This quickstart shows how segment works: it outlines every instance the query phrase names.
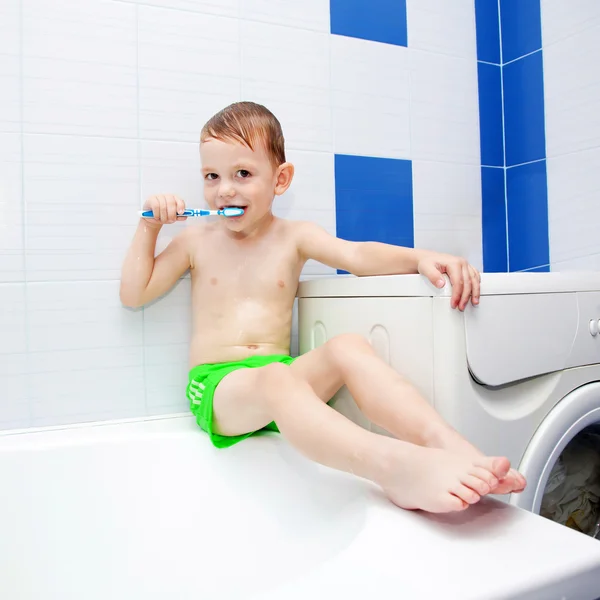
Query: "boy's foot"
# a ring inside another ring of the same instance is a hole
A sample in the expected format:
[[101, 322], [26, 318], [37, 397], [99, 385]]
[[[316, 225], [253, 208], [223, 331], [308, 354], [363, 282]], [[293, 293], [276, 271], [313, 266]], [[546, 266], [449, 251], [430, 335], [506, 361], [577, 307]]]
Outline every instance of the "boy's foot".
[[[427, 445], [430, 447], [443, 449], [470, 457], [474, 459], [482, 459], [485, 455], [456, 432], [450, 428], [439, 427], [431, 437], [431, 443]], [[505, 477], [499, 479], [497, 486], [490, 493], [498, 495], [523, 492], [526, 486], [526, 478], [512, 467]]]
[[507, 458], [471, 457], [441, 449], [427, 448], [403, 442], [396, 442], [402, 445], [396, 447], [392, 454], [387, 471], [377, 481], [392, 502], [404, 509], [419, 509], [434, 513], [440, 513], [464, 510], [471, 504], [478, 502], [482, 496], [489, 494], [508, 473], [510, 464]]

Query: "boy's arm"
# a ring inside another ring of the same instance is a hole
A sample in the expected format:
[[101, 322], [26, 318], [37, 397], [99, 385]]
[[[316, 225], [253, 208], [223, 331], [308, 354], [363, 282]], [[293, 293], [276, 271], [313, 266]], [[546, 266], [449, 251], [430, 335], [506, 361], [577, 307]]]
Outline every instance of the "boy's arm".
[[443, 273], [448, 274], [452, 287], [451, 307], [463, 310], [471, 297], [472, 304], [478, 304], [480, 295], [480, 273], [464, 259], [450, 255], [424, 250], [420, 250], [376, 242], [352, 242], [340, 239], [328, 233], [322, 228], [313, 223], [304, 222], [299, 225], [299, 239], [298, 244], [301, 255], [306, 259], [313, 259], [329, 266], [347, 271], [358, 276], [402, 274], [419, 273], [429, 279], [432, 284], [439, 288], [444, 287], [445, 283]]
[[120, 291], [120, 300], [127, 307], [138, 307], [146, 304], [165, 293], [174, 285], [190, 266], [190, 253], [187, 238], [190, 230], [185, 230], [175, 237], [163, 251], [155, 258], [154, 254], [158, 235], [161, 227], [141, 219], [122, 267], [122, 271]]
[[300, 227], [299, 243], [301, 254], [307, 259], [312, 259], [332, 267], [345, 270], [358, 276], [418, 273], [418, 266], [421, 259], [433, 253], [426, 251], [376, 242], [352, 242], [335, 237], [316, 224], [308, 222], [303, 222]]

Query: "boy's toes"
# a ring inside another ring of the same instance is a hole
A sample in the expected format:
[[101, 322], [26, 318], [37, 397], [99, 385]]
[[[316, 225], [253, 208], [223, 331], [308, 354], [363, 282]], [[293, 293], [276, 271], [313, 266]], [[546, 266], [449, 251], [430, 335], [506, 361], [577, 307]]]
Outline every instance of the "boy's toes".
[[491, 486], [483, 480], [475, 476], [471, 475], [466, 475], [461, 478], [461, 482], [466, 486], [481, 496], [489, 494], [491, 490]]
[[505, 477], [509, 473], [510, 467], [510, 463], [508, 459], [504, 457], [483, 457], [476, 462], [475, 466], [481, 467], [492, 473], [496, 478], [501, 479]]
[[450, 492], [468, 504], [474, 504], [480, 500], [480, 495], [473, 490], [460, 483], [455, 486]]
[[469, 471], [469, 475], [473, 476], [485, 482], [489, 487], [491, 491], [498, 485], [499, 481], [497, 477], [492, 473], [488, 470], [482, 467], [474, 467]]
[[514, 469], [510, 469], [509, 474], [514, 476], [516, 481], [516, 487], [514, 491], [516, 492], [520, 492], [524, 490], [527, 484], [525, 477]]
[[462, 511], [468, 508], [469, 504], [457, 496], [450, 493], [447, 495], [447, 499], [444, 507], [443, 512], [453, 512]]
[[526, 488], [526, 480], [522, 475], [513, 469], [511, 469], [506, 476], [500, 480], [493, 493], [498, 494], [520, 493]]

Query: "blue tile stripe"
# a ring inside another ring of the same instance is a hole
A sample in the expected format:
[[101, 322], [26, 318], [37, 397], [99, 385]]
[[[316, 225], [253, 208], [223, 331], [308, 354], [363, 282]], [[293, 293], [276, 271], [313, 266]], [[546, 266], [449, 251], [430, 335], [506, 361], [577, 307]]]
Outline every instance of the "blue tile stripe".
[[502, 67], [504, 99], [504, 111], [506, 154], [506, 166], [508, 167], [545, 158], [545, 130], [542, 50], [520, 58]]
[[[549, 270], [549, 256], [547, 184], [545, 142], [545, 125], [540, 0], [476, 0], [477, 49], [482, 173], [482, 222], [484, 265], [484, 271]], [[504, 209], [500, 206], [504, 197]]]
[[501, 60], [500, 55], [500, 38], [498, 0], [475, 0], [476, 30], [477, 52], [477, 60], [500, 65]]
[[407, 19], [406, 0], [330, 0], [330, 32], [334, 34], [402, 46], [407, 46]]
[[504, 142], [503, 119], [502, 90], [502, 75], [500, 66], [478, 61], [479, 108], [480, 116], [480, 131], [481, 161], [482, 165], [504, 167]]
[[489, 272], [508, 272], [508, 244], [506, 218], [505, 169], [481, 166], [482, 188], [482, 230], [484, 271]]
[[541, 48], [542, 44], [541, 27], [541, 17], [540, 0], [500, 0], [501, 31], [502, 39], [502, 60], [504, 65]]
[[339, 238], [354, 241], [375, 241], [410, 247], [414, 247], [413, 191], [412, 176], [412, 162], [408, 160], [336, 154], [334, 164], [335, 178], [336, 233]]
[[549, 255], [548, 214], [546, 159], [536, 162], [509, 168], [507, 170], [508, 226], [509, 271], [536, 270], [548, 270]]

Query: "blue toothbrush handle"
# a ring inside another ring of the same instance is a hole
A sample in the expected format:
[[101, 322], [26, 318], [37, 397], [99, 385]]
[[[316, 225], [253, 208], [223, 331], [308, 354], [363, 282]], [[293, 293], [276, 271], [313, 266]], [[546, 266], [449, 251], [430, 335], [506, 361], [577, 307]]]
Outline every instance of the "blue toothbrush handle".
[[[199, 209], [187, 209], [181, 214], [177, 216], [191, 217], [196, 216], [206, 216], [210, 215], [211, 211], [207, 210]], [[151, 218], [155, 217], [152, 210], [146, 210], [139, 213], [141, 217]]]

